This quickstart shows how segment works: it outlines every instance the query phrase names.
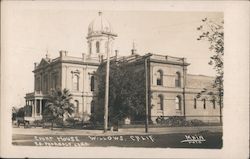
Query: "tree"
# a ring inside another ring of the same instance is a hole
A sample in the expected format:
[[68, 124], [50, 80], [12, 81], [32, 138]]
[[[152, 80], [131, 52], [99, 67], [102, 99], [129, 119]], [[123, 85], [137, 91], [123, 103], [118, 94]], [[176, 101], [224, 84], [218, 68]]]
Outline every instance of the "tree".
[[221, 109], [223, 105], [223, 97], [224, 93], [223, 84], [224, 79], [223, 78], [224, 71], [223, 67], [224, 67], [223, 63], [224, 49], [224, 26], [223, 28], [224, 21], [222, 20], [219, 22], [215, 22], [206, 18], [202, 20], [202, 25], [197, 28], [197, 30], [202, 32], [202, 33], [197, 40], [203, 40], [208, 41], [210, 45], [209, 50], [213, 53], [208, 64], [212, 66], [216, 72], [216, 76], [214, 82], [212, 86], [212, 92], [207, 89], [205, 88], [196, 96], [199, 97], [204, 94], [212, 96], [219, 104]]
[[67, 116], [71, 115], [74, 111], [74, 103], [73, 105], [70, 101], [72, 98], [72, 94], [67, 89], [63, 89], [63, 90], [58, 89], [56, 90], [52, 90], [49, 95], [48, 100], [48, 101], [45, 106], [44, 115], [43, 113], [44, 118], [51, 122], [52, 126], [52, 130], [53, 129], [53, 125], [55, 121], [60, 120], [62, 121], [65, 116]]
[[15, 119], [16, 120], [18, 109], [19, 108], [13, 107], [12, 108], [12, 123]]
[[[125, 60], [118, 61], [112, 60], [110, 63], [109, 99], [109, 121], [116, 122], [122, 120], [127, 117], [131, 118], [133, 120], [144, 120], [145, 116], [145, 78], [144, 63], [129, 63]], [[98, 106], [91, 118], [91, 119], [96, 120], [101, 122], [103, 121], [104, 109], [105, 85], [106, 63], [102, 63], [96, 73], [96, 76], [98, 80], [99, 85], [98, 86], [98, 100], [97, 104]]]
[[25, 116], [32, 116], [32, 106], [26, 105], [24, 106]]
[[16, 117], [23, 118], [24, 118], [25, 114], [25, 112], [24, 107], [20, 107], [22, 108], [19, 108], [16, 114]]

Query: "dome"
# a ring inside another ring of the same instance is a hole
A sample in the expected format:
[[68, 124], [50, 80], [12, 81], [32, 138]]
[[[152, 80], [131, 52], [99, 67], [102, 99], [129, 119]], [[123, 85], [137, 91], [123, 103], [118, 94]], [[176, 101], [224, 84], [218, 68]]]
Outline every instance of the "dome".
[[99, 14], [97, 18], [92, 21], [89, 25], [88, 30], [88, 35], [97, 34], [103, 32], [113, 33], [112, 32], [112, 28], [110, 24], [107, 19], [102, 16], [102, 12], [99, 12]]

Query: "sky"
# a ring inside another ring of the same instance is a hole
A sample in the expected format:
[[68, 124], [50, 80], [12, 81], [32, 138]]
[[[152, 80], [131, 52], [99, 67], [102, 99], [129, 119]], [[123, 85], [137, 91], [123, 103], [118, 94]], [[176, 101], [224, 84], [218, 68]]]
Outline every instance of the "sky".
[[8, 99], [7, 103], [11, 106], [19, 107], [25, 104], [24, 94], [34, 91], [34, 79], [32, 71], [34, 67], [34, 62], [40, 62], [47, 52], [51, 58], [55, 58], [59, 56], [59, 50], [67, 50], [70, 56], [81, 57], [82, 53], [87, 53], [87, 43], [86, 39], [88, 26], [92, 20], [98, 16], [98, 11], [102, 11], [105, 18], [110, 22], [113, 29], [118, 35], [115, 41], [114, 49], [118, 49], [120, 55], [127, 55], [131, 54], [133, 40], [135, 42], [137, 53], [141, 55], [148, 53], [167, 55], [187, 58], [187, 61], [192, 64], [188, 68], [188, 74], [200, 74], [212, 76], [216, 73], [209, 64], [208, 66], [209, 58], [212, 53], [208, 50], [209, 44], [205, 41], [196, 41], [200, 33], [195, 29], [201, 24], [201, 20], [206, 17], [215, 21], [223, 19], [223, 14], [219, 12], [206, 12], [162, 11], [128, 10], [104, 10], [100, 7], [95, 9], [85, 9], [70, 7], [39, 7], [35, 5], [26, 5], [25, 7], [21, 5], [10, 5], [3, 10], [2, 27], [2, 56], [4, 72], [4, 82], [5, 88], [8, 88]]

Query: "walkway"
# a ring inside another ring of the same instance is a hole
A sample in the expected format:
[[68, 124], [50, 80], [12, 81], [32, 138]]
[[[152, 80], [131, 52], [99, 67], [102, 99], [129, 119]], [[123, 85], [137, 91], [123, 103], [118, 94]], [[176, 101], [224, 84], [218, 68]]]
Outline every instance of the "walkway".
[[[112, 131], [114, 132], [108, 131], [108, 132], [104, 134], [102, 130], [88, 130], [70, 129], [64, 128], [66, 129], [59, 128], [55, 128], [51, 130], [47, 128], [45, 129], [40, 127], [34, 128], [25, 128], [21, 127], [19, 128], [13, 128], [13, 134], [33, 135], [117, 135], [136, 134], [146, 134], [144, 128], [122, 128], [118, 130], [120, 131]], [[202, 131], [218, 132], [222, 132], [222, 126], [203, 126], [201, 127], [174, 127], [154, 128], [149, 128], [147, 135], [148, 134], [164, 134], [183, 133], [196, 133]]]

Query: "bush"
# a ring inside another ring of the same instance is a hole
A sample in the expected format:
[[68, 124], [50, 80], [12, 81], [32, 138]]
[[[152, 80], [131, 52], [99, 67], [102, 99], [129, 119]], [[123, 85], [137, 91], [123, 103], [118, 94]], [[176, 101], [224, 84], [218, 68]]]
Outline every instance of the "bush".
[[187, 122], [190, 122], [190, 125], [193, 126], [201, 126], [206, 125], [203, 121], [196, 119], [194, 119]]
[[167, 117], [166, 119], [162, 116], [161, 116], [156, 119], [158, 125], [159, 124], [163, 124], [167, 126], [173, 127], [180, 126], [202, 126], [206, 124], [202, 121], [197, 119], [190, 120], [186, 120], [185, 117], [181, 116], [175, 116]]
[[33, 122], [36, 127], [42, 127], [43, 125], [43, 120], [36, 120]]
[[80, 119], [72, 117], [70, 117], [66, 119], [66, 124], [64, 124], [70, 127], [75, 128], [80, 126], [81, 128], [81, 125], [82, 121]]

